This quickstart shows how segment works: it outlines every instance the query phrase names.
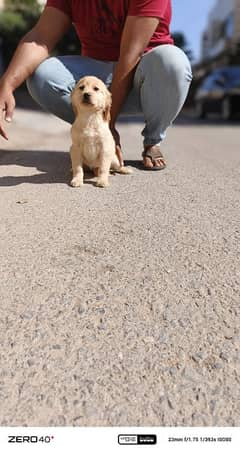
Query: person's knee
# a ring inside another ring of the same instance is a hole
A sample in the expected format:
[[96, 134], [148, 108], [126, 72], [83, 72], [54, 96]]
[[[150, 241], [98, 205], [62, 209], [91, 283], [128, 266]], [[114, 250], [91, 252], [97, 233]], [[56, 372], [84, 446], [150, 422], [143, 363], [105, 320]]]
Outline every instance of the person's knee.
[[169, 57], [167, 62], [167, 66], [170, 74], [171, 74], [176, 78], [180, 80], [184, 80], [187, 82], [191, 82], [192, 78], [192, 71], [190, 62], [188, 58], [184, 52], [179, 48], [174, 46], [172, 46], [174, 50], [173, 52], [169, 54]]
[[191, 82], [192, 78], [192, 74], [190, 62], [184, 52], [180, 49], [176, 47], [171, 45], [165, 46], [160, 46], [150, 52], [146, 56], [144, 67], [144, 72], [151, 77], [156, 78], [163, 78], [169, 81], [184, 79], [188, 82]]
[[29, 78], [28, 78], [26, 82], [28, 90], [33, 99], [45, 110], [59, 117], [65, 121], [72, 123], [74, 119], [74, 114], [71, 105], [71, 100], [70, 96], [74, 80], [72, 76], [65, 72], [62, 63], [58, 58], [53, 57], [43, 61]]
[[42, 92], [45, 87], [50, 83], [54, 75], [54, 68], [57, 59], [54, 56], [43, 61], [36, 69], [33, 73], [26, 81], [26, 83], [29, 93], [34, 97]]

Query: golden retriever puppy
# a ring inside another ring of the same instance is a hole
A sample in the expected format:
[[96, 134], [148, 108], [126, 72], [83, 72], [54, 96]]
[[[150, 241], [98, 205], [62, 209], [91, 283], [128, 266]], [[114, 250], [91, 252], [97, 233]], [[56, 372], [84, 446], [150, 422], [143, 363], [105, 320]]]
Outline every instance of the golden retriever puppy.
[[83, 167], [86, 166], [93, 170], [97, 176], [96, 186], [100, 187], [107, 187], [109, 184], [109, 175], [110, 169], [127, 175], [133, 171], [128, 168], [120, 166], [115, 150], [115, 143], [109, 127], [111, 102], [111, 95], [106, 86], [101, 80], [93, 76], [86, 76], [79, 80], [74, 89], [71, 96], [73, 109], [75, 113], [76, 117], [71, 129], [72, 144], [70, 151], [72, 165], [73, 177], [70, 184], [74, 187], [79, 187], [83, 185]]

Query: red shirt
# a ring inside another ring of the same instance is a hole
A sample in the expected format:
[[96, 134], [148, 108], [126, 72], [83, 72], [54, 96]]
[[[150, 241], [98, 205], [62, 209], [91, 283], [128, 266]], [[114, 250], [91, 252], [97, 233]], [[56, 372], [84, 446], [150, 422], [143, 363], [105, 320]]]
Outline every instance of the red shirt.
[[156, 17], [161, 18], [159, 24], [150, 41], [148, 47], [144, 50], [147, 51], [156, 46], [163, 44], [173, 44], [173, 40], [170, 34], [169, 29], [171, 18], [171, 0], [47, 0], [47, 6], [55, 7], [69, 16], [74, 25], [82, 46], [82, 55], [101, 60], [113, 61], [117, 61], [119, 57], [121, 37], [125, 21], [127, 16], [137, 16]]

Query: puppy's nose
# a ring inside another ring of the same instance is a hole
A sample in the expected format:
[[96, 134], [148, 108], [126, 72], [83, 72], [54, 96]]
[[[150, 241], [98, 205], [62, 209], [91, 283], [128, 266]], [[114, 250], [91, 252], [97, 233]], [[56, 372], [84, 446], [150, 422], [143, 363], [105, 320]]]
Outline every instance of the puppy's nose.
[[84, 100], [88, 101], [90, 99], [91, 95], [87, 92], [85, 92], [83, 96]]

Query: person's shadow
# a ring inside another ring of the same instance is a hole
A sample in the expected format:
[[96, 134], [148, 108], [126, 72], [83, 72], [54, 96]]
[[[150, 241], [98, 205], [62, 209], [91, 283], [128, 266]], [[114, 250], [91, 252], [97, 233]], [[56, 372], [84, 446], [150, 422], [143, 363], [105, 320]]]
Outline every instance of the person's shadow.
[[[68, 152], [60, 151], [36, 150], [0, 150], [0, 165], [7, 166], [11, 165], [36, 169], [39, 173], [31, 175], [17, 175], [0, 177], [0, 186], [15, 186], [23, 183], [38, 184], [43, 184], [60, 183], [69, 185], [71, 178], [71, 164], [70, 155]], [[141, 162], [134, 160], [126, 160], [124, 165], [141, 169]], [[84, 171], [85, 179], [85, 183], [95, 184], [91, 180], [94, 176], [92, 173]], [[17, 171], [14, 169], [13, 174]]]

